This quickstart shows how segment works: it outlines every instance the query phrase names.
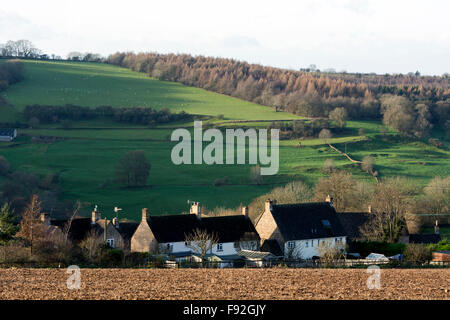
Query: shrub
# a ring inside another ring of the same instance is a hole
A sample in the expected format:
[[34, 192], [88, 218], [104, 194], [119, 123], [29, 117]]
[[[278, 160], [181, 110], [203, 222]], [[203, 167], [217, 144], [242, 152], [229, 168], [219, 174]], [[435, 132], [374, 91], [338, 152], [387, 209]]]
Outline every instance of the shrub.
[[441, 148], [443, 145], [441, 141], [437, 139], [433, 138], [430, 138], [428, 141], [430, 145], [434, 146], [438, 148]]
[[123, 251], [119, 249], [110, 249], [105, 251], [102, 257], [101, 262], [102, 265], [111, 266], [121, 266], [123, 261], [124, 255]]
[[371, 253], [378, 253], [383, 254], [388, 257], [398, 254], [402, 254], [405, 249], [405, 244], [399, 243], [378, 242], [376, 241], [354, 241], [353, 244], [354, 251], [358, 252], [363, 257], [365, 257]]
[[408, 244], [405, 249], [403, 255], [404, 253], [404, 260], [405, 262], [414, 263], [424, 263], [427, 261], [431, 260], [431, 247], [423, 244]]
[[443, 239], [445, 240], [441, 240], [437, 245], [436, 244], [433, 248], [434, 251], [450, 251], [450, 243], [447, 239]]

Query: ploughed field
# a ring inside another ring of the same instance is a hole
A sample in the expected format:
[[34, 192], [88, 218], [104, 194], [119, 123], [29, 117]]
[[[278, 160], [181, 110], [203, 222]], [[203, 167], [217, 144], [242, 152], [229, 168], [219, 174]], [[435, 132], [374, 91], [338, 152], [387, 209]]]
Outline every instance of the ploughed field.
[[367, 289], [367, 279], [373, 274], [367, 273], [366, 269], [275, 269], [114, 269], [81, 269], [81, 289], [67, 289], [67, 280], [70, 276], [65, 269], [0, 269], [0, 299], [445, 299], [450, 300], [450, 269], [381, 269], [380, 289]]

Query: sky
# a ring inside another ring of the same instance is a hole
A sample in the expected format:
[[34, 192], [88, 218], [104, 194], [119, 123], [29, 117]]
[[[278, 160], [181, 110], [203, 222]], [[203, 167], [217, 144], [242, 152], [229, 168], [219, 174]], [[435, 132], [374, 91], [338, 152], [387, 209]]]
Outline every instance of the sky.
[[66, 56], [70, 51], [91, 52], [106, 55], [119, 51], [177, 53], [232, 58], [265, 65], [298, 70], [314, 64], [320, 69], [332, 68], [338, 71], [356, 72], [397, 73], [419, 72], [429, 75], [441, 75], [450, 71], [450, 0], [299, 0], [295, 1], [273, 0], [269, 1], [233, 0], [222, 1], [210, 0], [171, 1], [133, 0], [122, 1], [110, 0], [79, 0], [75, 1], [23, 0], [19, 1], [5, 1], [0, 7], [0, 44], [10, 40], [28, 39], [45, 53]]

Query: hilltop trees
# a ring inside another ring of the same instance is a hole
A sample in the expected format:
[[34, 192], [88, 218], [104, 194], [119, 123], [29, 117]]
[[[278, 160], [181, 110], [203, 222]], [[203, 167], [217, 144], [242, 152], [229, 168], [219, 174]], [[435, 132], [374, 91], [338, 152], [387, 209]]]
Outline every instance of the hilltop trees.
[[143, 186], [146, 184], [149, 174], [151, 166], [146, 157], [144, 151], [140, 150], [135, 150], [127, 153], [120, 159], [115, 169], [116, 180], [118, 183], [128, 187]]
[[10, 40], [5, 44], [0, 46], [0, 50], [1, 56], [14, 57], [31, 58], [35, 58], [40, 57], [41, 51], [33, 45], [31, 41], [22, 39], [23, 40], [14, 41]]
[[[162, 80], [176, 81], [186, 85], [198, 87], [273, 107], [277, 110], [281, 110], [309, 117], [326, 117], [336, 109], [336, 124], [341, 127], [345, 125], [342, 118], [357, 119], [380, 119], [386, 112], [380, 113], [380, 101], [382, 96], [387, 94], [404, 98], [408, 101], [419, 101], [428, 105], [431, 116], [430, 123], [441, 123], [437, 116], [439, 105], [446, 102], [450, 94], [448, 77], [430, 77], [398, 75], [389, 75], [321, 73], [317, 70], [313, 72], [288, 70], [258, 65], [235, 60], [182, 54], [132, 53], [116, 53], [108, 57], [105, 62], [134, 70]], [[388, 109], [385, 122], [393, 123], [403, 131], [403, 125], [396, 122], [394, 109]], [[414, 108], [402, 108], [402, 113], [413, 114], [414, 122], [416, 117]], [[343, 110], [347, 111], [347, 117], [343, 117]]]

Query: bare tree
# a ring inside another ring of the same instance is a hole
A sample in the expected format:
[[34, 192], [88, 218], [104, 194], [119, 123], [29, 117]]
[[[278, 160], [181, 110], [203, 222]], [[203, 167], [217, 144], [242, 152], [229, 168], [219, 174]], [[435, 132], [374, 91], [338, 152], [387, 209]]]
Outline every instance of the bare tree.
[[331, 241], [325, 240], [318, 245], [317, 249], [319, 253], [320, 259], [322, 264], [326, 266], [331, 266], [338, 260], [343, 258], [344, 256], [344, 246], [340, 244], [333, 244]]
[[326, 145], [327, 143], [328, 145], [330, 138], [331, 140], [332, 135], [330, 130], [326, 129], [322, 129], [319, 134], [319, 139], [322, 139]]
[[329, 177], [324, 178], [320, 178], [315, 188], [315, 193], [314, 200], [319, 201], [324, 201], [328, 195], [333, 196], [333, 205], [337, 211], [345, 211], [351, 207], [352, 199], [354, 195], [355, 186], [356, 182], [351, 173], [343, 171], [336, 171], [331, 173]]
[[37, 195], [33, 195], [30, 201], [22, 214], [22, 219], [20, 223], [20, 232], [16, 235], [31, 242], [45, 238], [45, 227], [40, 219], [42, 211], [41, 203]]
[[185, 238], [186, 246], [190, 248], [201, 257], [203, 266], [204, 265], [205, 259], [206, 254], [218, 243], [219, 239], [217, 233], [208, 233], [208, 231], [197, 228], [192, 232], [188, 234], [185, 234]]
[[412, 195], [413, 191], [403, 178], [390, 178], [380, 182], [377, 186], [370, 202], [371, 208], [370, 218], [368, 222], [360, 228], [361, 233], [365, 238], [370, 240], [387, 241], [393, 243], [397, 241], [402, 231], [406, 226], [406, 222], [405, 215], [408, 209], [410, 201], [408, 197]]
[[344, 128], [346, 125], [347, 116], [347, 112], [344, 107], [343, 109], [341, 106], [341, 108], [337, 108], [330, 112], [329, 115], [329, 119], [333, 121], [339, 128]]
[[101, 248], [103, 244], [103, 240], [96, 231], [92, 229], [89, 232], [85, 239], [79, 244], [82, 249], [83, 256], [90, 262], [94, 263], [98, 261], [100, 257], [101, 253]]
[[373, 157], [369, 155], [364, 157], [361, 164], [361, 168], [368, 173], [373, 174], [373, 169], [375, 162]]
[[328, 173], [332, 173], [336, 168], [336, 166], [333, 159], [329, 159], [325, 160], [323, 168], [324, 168], [324, 171]]
[[115, 174], [117, 182], [127, 186], [142, 186], [146, 184], [149, 174], [151, 166], [145, 155], [144, 151], [140, 150], [135, 150], [127, 153], [120, 159], [115, 169]]

